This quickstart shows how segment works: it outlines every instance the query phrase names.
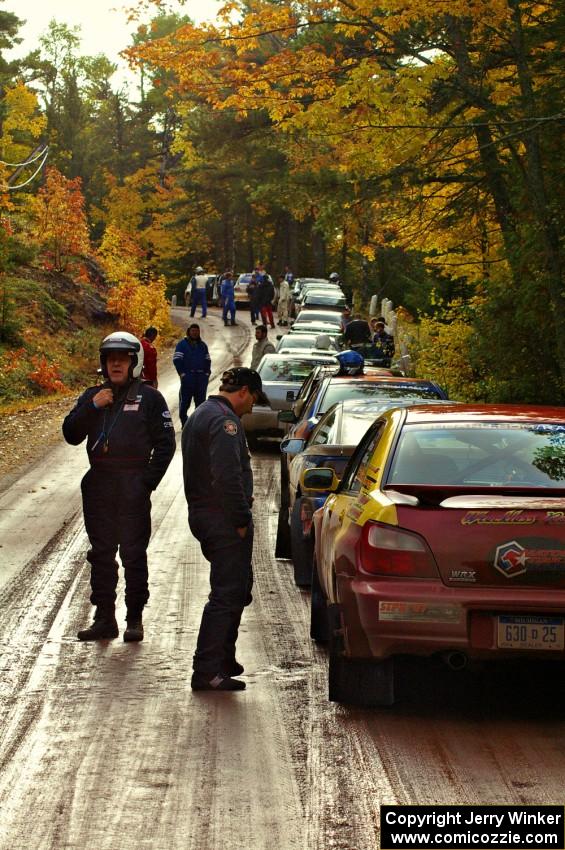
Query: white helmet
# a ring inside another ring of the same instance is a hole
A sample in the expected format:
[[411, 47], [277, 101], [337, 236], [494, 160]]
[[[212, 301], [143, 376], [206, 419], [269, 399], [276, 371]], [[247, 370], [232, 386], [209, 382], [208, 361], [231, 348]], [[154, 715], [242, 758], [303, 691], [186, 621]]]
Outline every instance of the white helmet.
[[201, 274], [204, 273], [204, 270], [202, 266], [197, 266], [195, 270], [196, 275], [197, 274]]
[[116, 350], [129, 352], [131, 360], [129, 375], [130, 379], [137, 378], [141, 375], [144, 359], [144, 354], [142, 345], [138, 338], [129, 332], [119, 331], [106, 336], [100, 346], [100, 361], [102, 373], [107, 380], [108, 376], [106, 365], [106, 361], [108, 353]]

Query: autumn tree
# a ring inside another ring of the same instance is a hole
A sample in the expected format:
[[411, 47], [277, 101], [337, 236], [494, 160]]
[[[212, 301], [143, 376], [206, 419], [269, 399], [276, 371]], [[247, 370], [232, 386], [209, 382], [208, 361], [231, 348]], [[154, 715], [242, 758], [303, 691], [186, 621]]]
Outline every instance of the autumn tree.
[[81, 178], [67, 179], [54, 166], [46, 169], [45, 182], [32, 202], [32, 208], [34, 216], [34, 235], [41, 247], [48, 266], [59, 272], [67, 271], [72, 260], [79, 259], [90, 251], [90, 246], [87, 221], [84, 209], [85, 202], [81, 189]]

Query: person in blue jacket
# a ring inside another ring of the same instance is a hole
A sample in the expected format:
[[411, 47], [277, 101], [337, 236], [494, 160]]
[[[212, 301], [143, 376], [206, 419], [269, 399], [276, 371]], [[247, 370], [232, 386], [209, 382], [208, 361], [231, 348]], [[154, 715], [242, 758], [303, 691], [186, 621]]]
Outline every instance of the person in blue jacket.
[[240, 416], [250, 412], [255, 403], [268, 404], [259, 374], [254, 370], [243, 367], [234, 367], [224, 372], [218, 393], [212, 395], [189, 418], [182, 434], [183, 476], [191, 533], [200, 543], [203, 555], [210, 563], [210, 595], [203, 611], [193, 663], [192, 690], [236, 691], [245, 689], [245, 683], [235, 677], [244, 673], [243, 667], [236, 659], [236, 645], [243, 609], [251, 603], [253, 531], [252, 511], [253, 497], [253, 478], [248, 448]]
[[234, 326], [236, 325], [235, 317], [236, 311], [233, 274], [231, 270], [227, 270], [224, 274], [221, 284], [221, 294], [223, 306], [223, 317], [224, 325], [228, 327], [228, 311], [231, 316], [231, 325]]
[[188, 410], [193, 399], [194, 399], [195, 408], [204, 402], [211, 370], [211, 360], [207, 345], [200, 337], [200, 328], [198, 324], [194, 323], [187, 328], [186, 336], [177, 343], [173, 357], [173, 363], [179, 375], [181, 382], [179, 394], [179, 414], [182, 426], [186, 423]]

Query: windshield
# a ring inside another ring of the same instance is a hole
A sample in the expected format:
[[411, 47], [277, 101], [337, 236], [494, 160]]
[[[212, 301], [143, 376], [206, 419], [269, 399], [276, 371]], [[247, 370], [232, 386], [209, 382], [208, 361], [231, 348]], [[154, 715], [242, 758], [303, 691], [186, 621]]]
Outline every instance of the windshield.
[[322, 399], [319, 413], [323, 413], [335, 403], [349, 399], [368, 399], [377, 397], [381, 400], [407, 400], [421, 398], [427, 399], [441, 397], [434, 388], [424, 384], [396, 384], [388, 383], [384, 385], [378, 382], [369, 383], [365, 384], [357, 381], [340, 381], [339, 383], [329, 384]]
[[310, 359], [268, 360], [263, 362], [259, 370], [261, 375], [262, 381], [269, 382], [283, 381], [292, 382], [298, 382], [302, 383], [316, 366], [322, 364], [337, 364], [334, 358], [323, 357]]
[[448, 423], [424, 425], [408, 425], [403, 429], [388, 476], [388, 484], [448, 484], [458, 486], [557, 488], [565, 485], [565, 424]]

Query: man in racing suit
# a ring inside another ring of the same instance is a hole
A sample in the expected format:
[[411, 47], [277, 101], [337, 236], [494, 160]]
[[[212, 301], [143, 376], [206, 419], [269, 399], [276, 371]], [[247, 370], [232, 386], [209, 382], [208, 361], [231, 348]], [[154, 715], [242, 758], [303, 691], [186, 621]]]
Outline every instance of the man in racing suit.
[[83, 393], [63, 422], [63, 434], [68, 443], [78, 446], [85, 438], [90, 467], [81, 483], [85, 527], [91, 544], [87, 557], [91, 565], [91, 601], [96, 608], [93, 625], [77, 633], [79, 640], [86, 641], [116, 638], [119, 633], [115, 612], [116, 589], [118, 581], [118, 565], [115, 559], [118, 547], [125, 574], [126, 627], [124, 641], [139, 641], [143, 639], [142, 612], [149, 597], [147, 551], [151, 530], [151, 493], [159, 484], [174, 454], [175, 448], [174, 429], [166, 402], [160, 392], [140, 379], [143, 362], [143, 349], [137, 337], [125, 332], [116, 332], [105, 338], [100, 346], [100, 361], [105, 384], [91, 387]]
[[190, 315], [194, 317], [198, 304], [201, 308], [201, 317], [206, 319], [207, 313], [206, 285], [208, 280], [208, 276], [202, 267], [198, 266], [195, 270], [195, 274], [191, 279], [190, 283], [191, 293], [191, 310]]
[[245, 606], [251, 603], [253, 527], [251, 509], [253, 498], [253, 480], [247, 445], [240, 416], [251, 411], [255, 402], [267, 403], [259, 374], [252, 369], [239, 367], [230, 369], [223, 374], [219, 393], [208, 398], [189, 418], [182, 434], [183, 470], [185, 493], [188, 503], [190, 531], [200, 542], [204, 557], [211, 563], [210, 576], [211, 592], [203, 612], [193, 664], [192, 690], [243, 691], [246, 683], [232, 677], [242, 674], [244, 669], [236, 660], [236, 643], [241, 617]]
[[234, 326], [236, 325], [235, 317], [236, 311], [235, 297], [233, 276], [231, 270], [225, 272], [221, 285], [221, 294], [223, 306], [223, 317], [224, 325], [228, 327], [228, 312], [231, 317], [231, 325]]
[[211, 368], [211, 360], [207, 345], [200, 337], [200, 328], [198, 324], [194, 323], [187, 328], [186, 336], [177, 343], [173, 357], [173, 363], [179, 375], [181, 382], [179, 394], [179, 415], [182, 427], [187, 419], [187, 412], [194, 397], [195, 408], [200, 405], [205, 399]]

